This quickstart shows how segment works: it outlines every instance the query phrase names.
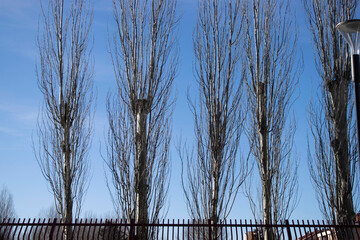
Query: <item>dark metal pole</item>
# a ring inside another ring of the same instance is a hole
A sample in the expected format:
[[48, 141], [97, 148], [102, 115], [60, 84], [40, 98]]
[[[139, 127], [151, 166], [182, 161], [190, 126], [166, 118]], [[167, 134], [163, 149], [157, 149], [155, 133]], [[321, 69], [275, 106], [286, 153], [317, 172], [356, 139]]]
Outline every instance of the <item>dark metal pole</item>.
[[[354, 95], [355, 100], [356, 120], [357, 127], [358, 145], [358, 156], [360, 156], [360, 108], [360, 62], [359, 55], [357, 54], [353, 54], [351, 60], [352, 73], [352, 77], [354, 84], [354, 91], [355, 97]], [[360, 162], [359, 160], [359, 164], [360, 166]]]

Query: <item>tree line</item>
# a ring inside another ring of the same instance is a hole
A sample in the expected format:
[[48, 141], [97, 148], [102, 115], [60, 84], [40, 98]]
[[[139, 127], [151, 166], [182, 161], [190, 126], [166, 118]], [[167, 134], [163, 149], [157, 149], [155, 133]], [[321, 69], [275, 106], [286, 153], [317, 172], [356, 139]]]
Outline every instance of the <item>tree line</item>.
[[[214, 224], [227, 217], [234, 205], [239, 190], [243, 188], [255, 218], [271, 223], [289, 218], [298, 203], [298, 160], [294, 147], [296, 124], [292, 106], [295, 100], [294, 92], [302, 73], [303, 63], [299, 47], [295, 12], [290, 0], [200, 0], [198, 4], [197, 21], [193, 33], [194, 71], [198, 94], [187, 96], [194, 121], [195, 142], [181, 142], [176, 146], [182, 163], [182, 185], [190, 217], [194, 219], [210, 219]], [[171, 123], [175, 100], [172, 90], [178, 68], [179, 56], [177, 29], [180, 19], [177, 8], [178, 0], [112, 0], [114, 30], [108, 37], [117, 90], [108, 96], [106, 105], [108, 121], [105, 161], [108, 171], [107, 184], [117, 217], [148, 223], [165, 217], [166, 198], [169, 186]], [[93, 19], [92, 0], [50, 0], [40, 4], [42, 12], [37, 42], [41, 62], [36, 67], [39, 88], [44, 98], [37, 129], [38, 142], [33, 144], [39, 166], [53, 194], [56, 211], [66, 223], [79, 216], [88, 181], [89, 162], [88, 156], [93, 128], [94, 104], [93, 81], [93, 65], [91, 49], [91, 26]], [[308, 164], [320, 208], [325, 218], [336, 223], [355, 220], [357, 190], [356, 186], [358, 154], [356, 144], [349, 56], [346, 44], [334, 27], [337, 23], [353, 18], [358, 5], [358, 0], [302, 0], [314, 48], [314, 54], [321, 92], [309, 105], [309, 121], [314, 147], [308, 147]], [[247, 139], [250, 150], [246, 155], [240, 143], [243, 136]], [[138, 227], [137, 237], [146, 239], [148, 232]], [[65, 227], [65, 236], [71, 236], [71, 227]], [[265, 232], [265, 239], [271, 239], [271, 233]]]

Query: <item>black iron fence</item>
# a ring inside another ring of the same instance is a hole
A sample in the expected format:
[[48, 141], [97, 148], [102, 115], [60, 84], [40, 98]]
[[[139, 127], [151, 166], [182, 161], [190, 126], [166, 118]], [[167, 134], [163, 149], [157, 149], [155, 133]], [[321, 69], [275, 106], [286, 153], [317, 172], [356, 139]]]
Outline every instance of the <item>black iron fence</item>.
[[326, 223], [322, 221], [287, 221], [277, 224], [265, 224], [261, 222], [236, 220], [225, 220], [215, 224], [210, 221], [180, 220], [165, 220], [147, 224], [137, 223], [135, 221], [117, 220], [80, 219], [71, 224], [66, 224], [60, 220], [56, 219], [5, 219], [0, 222], [0, 239], [58, 239], [64, 239], [64, 226], [70, 226], [72, 230], [71, 235], [68, 239], [100, 239], [104, 240], [117, 239], [128, 239], [132, 240], [139, 239], [135, 236], [141, 231], [145, 231], [148, 239], [162, 239], [166, 240], [175, 239], [187, 239], [192, 240], [199, 239], [219, 240], [236, 239], [256, 240], [266, 239], [303, 240], [334, 239], [343, 240], [360, 239], [360, 225], [356, 224], [343, 224], [337, 225]]

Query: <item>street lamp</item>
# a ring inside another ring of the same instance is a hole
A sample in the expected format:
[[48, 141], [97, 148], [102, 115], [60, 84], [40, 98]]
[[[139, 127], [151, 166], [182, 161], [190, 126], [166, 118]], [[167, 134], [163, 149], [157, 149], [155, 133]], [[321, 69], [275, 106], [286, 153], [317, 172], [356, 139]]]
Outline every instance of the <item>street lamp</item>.
[[[360, 115], [360, 98], [359, 100], [360, 94], [360, 61], [359, 57], [360, 51], [360, 19], [354, 19], [338, 23], [335, 28], [340, 31], [341, 35], [345, 38], [346, 42], [349, 44], [351, 52], [351, 59], [352, 79], [354, 83], [354, 87], [356, 116], [357, 129], [359, 157], [360, 155]], [[360, 160], [359, 163], [360, 165]]]

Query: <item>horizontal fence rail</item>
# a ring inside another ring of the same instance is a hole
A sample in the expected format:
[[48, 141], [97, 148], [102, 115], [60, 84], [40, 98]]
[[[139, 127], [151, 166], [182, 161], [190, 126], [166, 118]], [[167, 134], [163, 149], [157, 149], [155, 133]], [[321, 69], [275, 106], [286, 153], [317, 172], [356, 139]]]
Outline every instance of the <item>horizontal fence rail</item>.
[[206, 240], [240, 239], [253, 240], [271, 239], [298, 240], [316, 240], [314, 239], [345, 240], [360, 239], [360, 224], [331, 224], [321, 221], [287, 221], [277, 224], [265, 224], [260, 221], [225, 220], [215, 224], [210, 221], [182, 220], [164, 220], [146, 224], [133, 221], [105, 219], [83, 219], [77, 220], [73, 223], [67, 224], [57, 219], [5, 219], [0, 222], [0, 239], [32, 239], [65, 239], [64, 231], [65, 227], [71, 228], [71, 236], [66, 239], [100, 239], [104, 240], [117, 239], [127, 239], [131, 240], [140, 239], [135, 236], [147, 236], [147, 239], [162, 239], [166, 240], [175, 239], [186, 239], [193, 240], [197, 239]]

